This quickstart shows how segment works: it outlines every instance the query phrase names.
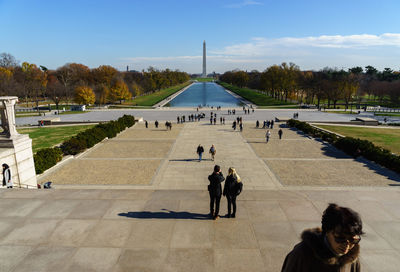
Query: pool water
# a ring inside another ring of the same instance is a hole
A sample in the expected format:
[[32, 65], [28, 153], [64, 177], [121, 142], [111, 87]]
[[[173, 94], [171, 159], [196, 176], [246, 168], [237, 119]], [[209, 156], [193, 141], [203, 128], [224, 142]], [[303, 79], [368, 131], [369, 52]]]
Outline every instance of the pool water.
[[198, 82], [200, 83], [195, 83], [175, 98], [168, 103], [170, 107], [192, 107], [203, 106], [201, 107], [209, 106], [218, 107], [216, 106], [227, 107], [232, 107], [241, 105], [241, 101], [236, 98], [227, 92], [226, 92], [224, 88], [219, 85], [215, 83], [209, 82]]

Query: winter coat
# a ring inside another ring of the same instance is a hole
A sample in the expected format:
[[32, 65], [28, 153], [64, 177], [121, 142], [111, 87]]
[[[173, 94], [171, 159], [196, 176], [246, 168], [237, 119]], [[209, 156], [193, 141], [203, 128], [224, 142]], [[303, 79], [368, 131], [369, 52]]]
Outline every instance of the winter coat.
[[3, 180], [5, 183], [7, 187], [12, 187], [13, 185], [13, 183], [11, 179], [11, 172], [10, 168], [8, 168], [3, 171]]
[[225, 179], [222, 173], [217, 173], [213, 172], [212, 174], [208, 176], [208, 180], [210, 181], [209, 188], [210, 195], [221, 196], [222, 192], [222, 188], [221, 184]]
[[301, 234], [302, 241], [294, 247], [294, 248], [286, 257], [281, 271], [286, 272], [357, 272], [361, 271], [359, 259], [358, 259], [360, 247], [357, 243], [346, 255], [340, 256], [335, 256], [326, 245], [324, 239], [325, 239], [320, 228], [312, 229], [306, 230]]
[[204, 152], [204, 148], [201, 146], [200, 145], [197, 149], [197, 154], [200, 154]]
[[236, 196], [237, 194], [237, 178], [233, 175], [228, 175], [225, 182], [223, 191], [223, 195]]

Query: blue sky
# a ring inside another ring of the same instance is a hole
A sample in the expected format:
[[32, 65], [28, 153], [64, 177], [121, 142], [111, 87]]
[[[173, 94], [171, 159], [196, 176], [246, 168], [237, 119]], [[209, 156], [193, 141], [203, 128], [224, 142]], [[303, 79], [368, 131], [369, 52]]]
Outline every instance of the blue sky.
[[400, 70], [400, 1], [390, 0], [318, 0], [202, 0], [116, 0], [112, 1], [66, 0], [41, 1], [37, 0], [0, 0], [0, 52], [10, 53], [20, 60], [54, 69], [70, 62], [82, 63], [92, 68], [104, 64], [113, 66], [120, 70], [125, 70], [128, 64], [130, 69], [141, 70], [151, 66], [161, 69], [169, 68], [199, 74], [202, 68], [202, 41], [207, 40], [207, 72], [222, 72], [235, 69], [251, 70], [256, 69], [261, 71], [274, 64], [293, 61], [303, 69], [319, 70], [327, 66], [341, 68], [371, 65], [381, 69], [389, 67], [395, 70]]

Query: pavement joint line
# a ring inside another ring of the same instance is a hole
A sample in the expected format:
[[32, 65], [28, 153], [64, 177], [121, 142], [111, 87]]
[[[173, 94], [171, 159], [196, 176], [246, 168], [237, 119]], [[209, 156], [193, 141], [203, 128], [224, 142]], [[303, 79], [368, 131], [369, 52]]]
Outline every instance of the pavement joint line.
[[[158, 177], [159, 175], [163, 175], [164, 171], [165, 173], [164, 167], [168, 162], [170, 158], [170, 156], [173, 150], [175, 150], [176, 146], [177, 140], [182, 134], [186, 127], [186, 123], [185, 125], [184, 123], [178, 134], [175, 138], [173, 143], [168, 152], [163, 159], [157, 168], [157, 169], [149, 183], [149, 185], [154, 185], [154, 183]], [[161, 180], [161, 177], [160, 178]]]
[[283, 185], [282, 181], [281, 183], [277, 176], [272, 170], [266, 163], [263, 159], [259, 157], [253, 148], [249, 143], [247, 143], [245, 138], [244, 138], [242, 133], [240, 133], [240, 136], [244, 142], [249, 151], [253, 153], [256, 158], [261, 162], [264, 167], [264, 168], [271, 179], [272, 183], [276, 186], [278, 187], [282, 187]]

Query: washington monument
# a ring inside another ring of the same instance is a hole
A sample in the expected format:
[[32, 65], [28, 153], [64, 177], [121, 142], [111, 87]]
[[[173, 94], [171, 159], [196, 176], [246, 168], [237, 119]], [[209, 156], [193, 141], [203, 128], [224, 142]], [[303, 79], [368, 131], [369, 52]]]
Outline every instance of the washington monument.
[[202, 76], [203, 78], [207, 77], [206, 70], [206, 44], [204, 40], [203, 42], [203, 65]]

